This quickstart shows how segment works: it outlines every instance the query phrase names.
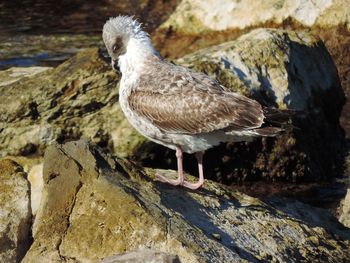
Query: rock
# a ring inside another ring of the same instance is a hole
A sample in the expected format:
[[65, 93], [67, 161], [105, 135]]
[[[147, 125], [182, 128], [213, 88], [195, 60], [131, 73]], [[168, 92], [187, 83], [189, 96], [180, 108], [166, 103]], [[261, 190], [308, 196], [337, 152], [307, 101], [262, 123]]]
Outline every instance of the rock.
[[133, 251], [131, 252], [118, 255], [112, 256], [102, 260], [101, 263], [141, 263], [145, 262], [164, 263], [180, 263], [179, 259], [177, 256], [171, 255], [165, 253], [152, 251], [147, 249], [141, 249], [143, 250]]
[[347, 193], [343, 201], [342, 202], [340, 209], [340, 213], [339, 220], [343, 225], [349, 228], [350, 228], [350, 188], [349, 190], [348, 188]]
[[[332, 177], [341, 175], [346, 149], [346, 144], [344, 134], [339, 124], [339, 117], [345, 101], [344, 93], [341, 87], [336, 68], [327, 50], [321, 40], [317, 37], [304, 32], [294, 32], [285, 30], [267, 29], [256, 29], [234, 41], [227, 42], [220, 45], [201, 50], [177, 60], [176, 63], [204, 72], [215, 78], [223, 85], [232, 90], [253, 98], [266, 106], [272, 106], [281, 109], [293, 109], [301, 112], [292, 118], [294, 128], [286, 126], [284, 132], [275, 138], [258, 139], [251, 143], [229, 144], [207, 151], [206, 158], [211, 161], [206, 163], [207, 176], [229, 184], [233, 181], [252, 180], [263, 178], [270, 180], [276, 180], [280, 179], [292, 181], [328, 179]], [[163, 148], [157, 147], [143, 156], [141, 150], [135, 152], [147, 167], [167, 167], [165, 161], [170, 156], [166, 154], [158, 154]], [[196, 162], [184, 164], [191, 174], [197, 174]]]
[[333, 0], [331, 5], [321, 13], [320, 14], [317, 18], [315, 22], [315, 25], [319, 27], [327, 28], [337, 26], [345, 26], [349, 32], [350, 30], [350, 5], [349, 1], [345, 0]]
[[118, 103], [118, 92], [117, 85], [119, 78], [111, 69], [110, 64], [103, 61], [97, 49], [91, 49], [80, 53], [76, 56], [54, 69], [46, 71], [29, 78], [7, 85], [0, 86], [0, 100], [9, 102], [0, 105], [0, 128], [1, 132], [0, 145], [0, 156], [42, 154], [46, 146], [54, 141], [62, 142], [66, 140], [76, 139], [84, 136], [90, 138], [99, 145], [113, 149], [123, 157], [130, 152], [128, 141], [120, 142], [124, 135], [131, 136], [135, 139], [131, 144], [132, 146], [146, 140], [134, 131], [128, 123], [124, 123], [119, 131], [119, 124], [123, 122], [124, 118]]
[[41, 162], [40, 164], [34, 165], [30, 170], [28, 174], [28, 179], [30, 183], [31, 199], [31, 206], [32, 214], [35, 216], [40, 204], [42, 194], [43, 184], [43, 165]]
[[0, 205], [1, 209], [0, 216], [0, 262], [20, 262], [30, 245], [30, 230], [31, 218], [30, 199], [29, 184], [21, 166], [14, 162], [8, 159], [0, 160]]
[[218, 31], [232, 29], [243, 29], [251, 27], [257, 27], [266, 24], [278, 24], [282, 25], [285, 21], [291, 20], [308, 27], [314, 26], [331, 27], [345, 24], [349, 31], [350, 27], [350, 6], [348, 1], [344, 0], [328, 0], [320, 1], [304, 0], [300, 1], [286, 0], [280, 0], [256, 1], [252, 0], [244, 1], [238, 1], [222, 0], [218, 1], [182, 0], [170, 17], [161, 26], [161, 28], [170, 28], [173, 30], [188, 33], [196, 33], [208, 31]]
[[[246, 260], [252, 262], [267, 261], [286, 262], [305, 261], [312, 262], [324, 258], [333, 262], [345, 262], [349, 257], [350, 231], [341, 226], [327, 210], [316, 208], [286, 199], [271, 199], [263, 201], [248, 196], [211, 181], [207, 181], [203, 190], [194, 192], [154, 182], [154, 169], [141, 169], [125, 159], [113, 158], [86, 141], [77, 141], [64, 144], [51, 146], [45, 151], [44, 174], [44, 190], [42, 200], [34, 225], [34, 242], [22, 262], [38, 262], [42, 261], [55, 262], [96, 262], [103, 259], [110, 259], [111, 255], [146, 249], [178, 256], [181, 262], [234, 262]], [[167, 171], [169, 175], [176, 176], [176, 171]]]
[[6, 86], [16, 82], [21, 79], [27, 77], [31, 77], [36, 75], [49, 69], [51, 68], [49, 67], [30, 67], [26, 68], [14, 67], [9, 69], [1, 71], [0, 72], [0, 86]]

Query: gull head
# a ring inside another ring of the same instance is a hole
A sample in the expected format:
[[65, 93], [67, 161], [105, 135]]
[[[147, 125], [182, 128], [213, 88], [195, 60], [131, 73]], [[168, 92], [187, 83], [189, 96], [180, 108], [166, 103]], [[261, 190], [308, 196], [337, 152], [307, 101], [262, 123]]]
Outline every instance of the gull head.
[[132, 17], [126, 16], [119, 16], [108, 19], [104, 26], [102, 35], [104, 43], [110, 56], [112, 60], [112, 67], [114, 68], [119, 57], [126, 54], [128, 50], [128, 46], [131, 46], [131, 43], [138, 43], [142, 47], [152, 46], [149, 36], [146, 32], [142, 30], [142, 25], [136, 20]]

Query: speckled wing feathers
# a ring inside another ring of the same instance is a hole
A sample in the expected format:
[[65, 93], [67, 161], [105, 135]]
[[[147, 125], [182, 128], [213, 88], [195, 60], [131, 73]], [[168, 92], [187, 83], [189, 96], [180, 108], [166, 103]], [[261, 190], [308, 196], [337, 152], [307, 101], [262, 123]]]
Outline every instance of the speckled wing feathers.
[[204, 74], [190, 71], [188, 69], [174, 65], [163, 60], [159, 62], [151, 61], [153, 65], [149, 65], [152, 70], [144, 73], [137, 84], [138, 85], [131, 93], [128, 98], [129, 105], [134, 112], [140, 116], [146, 118], [154, 125], [166, 132], [190, 134], [207, 133], [219, 130], [223, 130], [227, 131], [260, 128], [264, 118], [262, 109], [259, 103], [244, 96], [234, 93], [226, 91], [221, 85]]

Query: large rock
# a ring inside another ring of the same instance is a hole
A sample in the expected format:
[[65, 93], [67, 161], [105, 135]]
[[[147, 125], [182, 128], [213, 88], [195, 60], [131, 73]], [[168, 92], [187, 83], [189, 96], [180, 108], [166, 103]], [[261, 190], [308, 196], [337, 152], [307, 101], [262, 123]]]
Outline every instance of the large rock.
[[14, 67], [6, 70], [0, 71], [0, 86], [6, 86], [16, 82], [24, 78], [28, 77], [32, 77], [49, 69], [51, 68], [49, 67], [32, 67], [24, 68], [18, 67]]
[[250, 0], [240, 1], [222, 0], [218, 1], [212, 0], [208, 1], [192, 0], [182, 0], [174, 12], [165, 23], [161, 24], [161, 28], [172, 28], [172, 30], [188, 33], [196, 33], [208, 31], [216, 31], [232, 29], [242, 29], [252, 27], [257, 27], [266, 24], [281, 24], [286, 21], [291, 20], [295, 21], [305, 26], [319, 26], [326, 27], [344, 25], [350, 30], [350, 5], [348, 1], [344, 0], [316, 0], [318, 1], [306, 0], [297, 1], [291, 0], [274, 0], [260, 1]]
[[[101, 259], [110, 260], [114, 255], [142, 249], [148, 249], [178, 256], [181, 262], [234, 262], [247, 260], [251, 262], [268, 261], [290, 262], [303, 261], [311, 262], [323, 259], [333, 262], [344, 262], [350, 257], [350, 232], [339, 224], [336, 219], [325, 210], [316, 208], [286, 199], [274, 199], [262, 201], [234, 191], [214, 182], [207, 181], [203, 190], [193, 192], [154, 182], [154, 170], [143, 170], [126, 160], [112, 158], [90, 144], [82, 141], [50, 146], [45, 153], [44, 174], [44, 189], [43, 198], [35, 222], [33, 235], [35, 240], [22, 262], [96, 262]], [[176, 176], [175, 171], [168, 171], [169, 176]]]
[[[90, 138], [99, 145], [113, 149], [121, 155], [125, 155], [131, 148], [145, 139], [136, 133], [124, 119], [118, 103], [118, 92], [117, 85], [119, 78], [111, 69], [110, 65], [103, 60], [97, 49], [91, 49], [81, 53], [54, 69], [48, 70], [33, 77], [27, 77], [10, 84], [0, 86], [0, 100], [8, 103], [0, 103], [0, 156], [13, 155], [26, 155], [34, 153], [43, 153], [46, 145], [54, 141], [64, 141], [68, 139], [76, 139], [84, 136]], [[126, 137], [133, 139], [127, 141], [119, 139]]]
[[0, 205], [1, 209], [0, 216], [0, 262], [20, 262], [30, 245], [30, 233], [31, 215], [30, 200], [29, 183], [26, 178], [26, 173], [24, 173], [22, 167], [16, 163], [8, 159], [0, 161]]
[[[307, 33], [272, 29], [256, 29], [234, 41], [224, 43], [220, 45], [197, 51], [176, 61], [178, 63], [206, 73], [217, 79], [220, 83], [233, 91], [241, 93], [257, 100], [265, 106], [272, 106], [281, 109], [293, 109], [301, 112], [292, 118], [294, 127], [286, 127], [285, 132], [273, 139], [269, 138], [248, 143], [230, 144], [207, 151], [207, 158], [211, 162], [205, 162], [208, 176], [229, 183], [233, 180], [258, 179], [263, 177], [274, 180], [281, 178], [292, 181], [326, 179], [342, 174], [346, 144], [343, 132], [339, 124], [339, 118], [345, 99], [334, 63], [323, 43], [319, 38]], [[164, 154], [159, 154], [161, 147], [157, 147], [150, 153], [143, 154], [141, 150], [136, 152], [140, 159], [144, 159], [146, 165], [167, 167], [166, 161], [170, 155]], [[196, 162], [185, 163], [192, 175], [197, 173]]]

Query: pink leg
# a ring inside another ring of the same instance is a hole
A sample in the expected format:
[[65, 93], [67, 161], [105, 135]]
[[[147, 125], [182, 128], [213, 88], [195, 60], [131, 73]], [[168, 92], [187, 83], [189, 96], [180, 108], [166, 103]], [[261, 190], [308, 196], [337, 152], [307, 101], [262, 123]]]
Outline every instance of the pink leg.
[[176, 186], [182, 185], [184, 181], [183, 168], [183, 153], [180, 147], [178, 147], [176, 148], [176, 152], [178, 171], [178, 177], [176, 180], [170, 179], [167, 178], [161, 175], [157, 175], [157, 179], [162, 182], [170, 184]]
[[203, 158], [204, 152], [199, 152], [195, 154], [198, 162], [199, 176], [199, 181], [196, 183], [190, 183], [186, 181], [183, 182], [183, 186], [190, 189], [195, 190], [203, 186], [204, 182], [203, 164]]

